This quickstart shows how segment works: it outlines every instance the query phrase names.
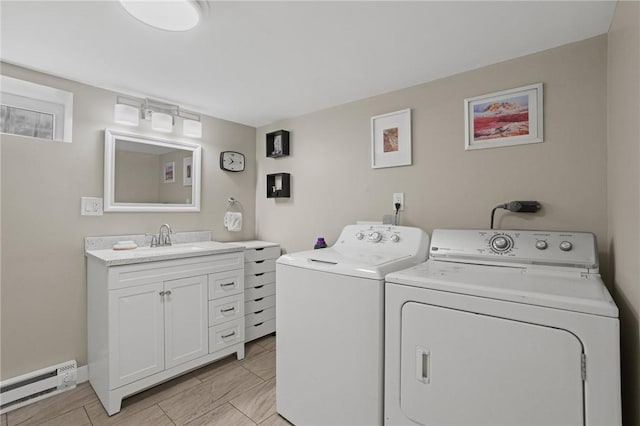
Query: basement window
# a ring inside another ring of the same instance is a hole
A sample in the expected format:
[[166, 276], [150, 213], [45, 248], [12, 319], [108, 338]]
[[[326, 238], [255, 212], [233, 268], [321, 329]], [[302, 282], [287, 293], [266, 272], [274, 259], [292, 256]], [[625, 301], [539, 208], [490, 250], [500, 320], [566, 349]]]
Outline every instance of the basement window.
[[72, 142], [73, 93], [26, 81], [5, 76], [0, 76], [0, 132], [4, 133], [55, 141]]

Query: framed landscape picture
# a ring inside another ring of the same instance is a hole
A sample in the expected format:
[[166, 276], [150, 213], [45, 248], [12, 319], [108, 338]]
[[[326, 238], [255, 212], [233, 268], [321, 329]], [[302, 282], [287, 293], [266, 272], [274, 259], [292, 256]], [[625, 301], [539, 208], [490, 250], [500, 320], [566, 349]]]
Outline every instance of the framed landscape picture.
[[543, 142], [543, 83], [539, 83], [531, 85], [465, 99], [465, 150], [471, 150]]

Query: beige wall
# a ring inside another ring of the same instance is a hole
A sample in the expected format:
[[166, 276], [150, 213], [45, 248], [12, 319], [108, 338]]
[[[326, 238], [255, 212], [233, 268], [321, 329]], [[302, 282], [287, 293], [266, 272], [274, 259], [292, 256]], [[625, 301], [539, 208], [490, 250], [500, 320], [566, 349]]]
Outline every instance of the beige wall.
[[[539, 200], [544, 206], [540, 214], [532, 215], [497, 213], [496, 222], [499, 227], [591, 231], [597, 235], [603, 260], [607, 259], [606, 182], [606, 35], [417, 86], [279, 122], [257, 130], [257, 156], [256, 227], [259, 238], [279, 242], [289, 252], [312, 248], [317, 236], [324, 236], [332, 245], [344, 226], [357, 220], [380, 220], [392, 211], [392, 192], [404, 192], [406, 209], [401, 215], [401, 224], [421, 227], [429, 232], [438, 227], [471, 228], [489, 228], [490, 211], [496, 204], [513, 200]], [[464, 151], [464, 98], [536, 83], [544, 83], [545, 142], [537, 144], [470, 151]], [[370, 154], [370, 117], [406, 108], [412, 108], [413, 166], [372, 170]], [[265, 158], [265, 133], [281, 128], [291, 131], [291, 156], [282, 158]], [[265, 175], [274, 172], [290, 172], [292, 181], [292, 197], [288, 199], [267, 199], [265, 193]]]
[[640, 73], [640, 2], [618, 2], [608, 38], [607, 113], [607, 153], [608, 213], [609, 233], [607, 243], [611, 260], [613, 295], [620, 309], [623, 404], [623, 421], [625, 425], [640, 425], [640, 336], [639, 325], [640, 303]]
[[[107, 213], [102, 216], [80, 216], [80, 196], [103, 196], [104, 128], [120, 128], [113, 123], [113, 108], [117, 94], [108, 91], [8, 65], [2, 64], [2, 74], [70, 91], [74, 93], [73, 143], [54, 143], [2, 134], [1, 149], [2, 260], [1, 269], [1, 379], [8, 378], [69, 359], [75, 359], [81, 364], [86, 364], [87, 351], [86, 326], [86, 287], [83, 236], [157, 232], [162, 223], [169, 223], [174, 231], [212, 230], [214, 240], [227, 241], [254, 238], [255, 184], [255, 128], [203, 116], [203, 139], [190, 141], [202, 144], [202, 208], [200, 213]], [[232, 195], [244, 205], [244, 230], [239, 233], [228, 233], [221, 224], [228, 200]], [[218, 164], [220, 150], [235, 150], [247, 154], [247, 169], [242, 173], [227, 173], [220, 170]], [[153, 133], [144, 129], [136, 129], [135, 133]], [[119, 129], [131, 132], [131, 127]], [[177, 140], [188, 140], [176, 135]]]

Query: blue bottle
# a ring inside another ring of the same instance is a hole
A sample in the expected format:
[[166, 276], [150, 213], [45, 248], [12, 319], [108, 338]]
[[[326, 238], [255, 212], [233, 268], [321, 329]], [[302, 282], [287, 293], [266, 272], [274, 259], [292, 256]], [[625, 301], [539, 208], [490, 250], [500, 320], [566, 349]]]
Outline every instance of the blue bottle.
[[314, 249], [320, 249], [328, 247], [323, 237], [318, 237], [316, 242], [314, 246]]

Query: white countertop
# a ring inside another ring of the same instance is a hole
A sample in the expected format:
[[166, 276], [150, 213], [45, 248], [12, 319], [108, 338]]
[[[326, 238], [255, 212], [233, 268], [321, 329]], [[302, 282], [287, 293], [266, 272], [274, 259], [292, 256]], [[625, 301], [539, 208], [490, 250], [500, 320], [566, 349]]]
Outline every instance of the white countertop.
[[238, 245], [242, 246], [247, 249], [263, 248], [279, 246], [279, 243], [276, 243], [258, 240], [250, 240], [246, 241], [233, 241], [228, 243], [231, 244]]
[[105, 263], [106, 266], [111, 266], [133, 264], [166, 260], [219, 254], [243, 251], [243, 246], [212, 241], [199, 241], [159, 247], [139, 246], [137, 248], [128, 250], [115, 250], [111, 248], [105, 249], [85, 250], [86, 256], [95, 258]]

